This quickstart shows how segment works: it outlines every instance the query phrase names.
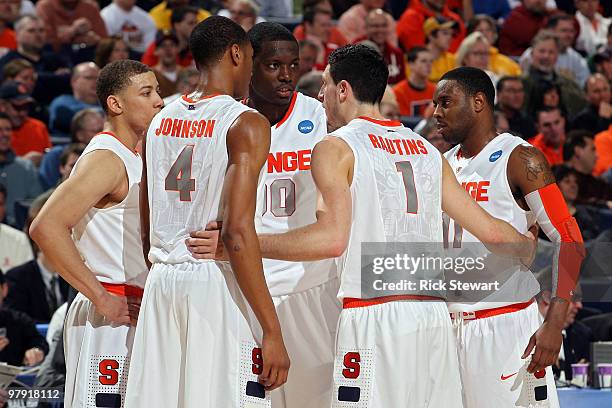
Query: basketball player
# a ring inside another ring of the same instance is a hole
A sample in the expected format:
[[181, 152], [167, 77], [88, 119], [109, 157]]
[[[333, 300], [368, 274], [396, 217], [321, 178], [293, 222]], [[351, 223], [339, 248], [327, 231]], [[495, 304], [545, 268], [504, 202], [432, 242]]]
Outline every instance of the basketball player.
[[332, 407], [345, 407], [357, 402], [363, 406], [379, 408], [415, 406], [462, 407], [461, 389], [454, 338], [448, 312], [441, 298], [423, 295], [418, 293], [361, 300], [361, 243], [366, 242], [442, 242], [441, 214], [437, 212], [442, 208], [461, 218], [474, 233], [490, 243], [503, 242], [528, 243], [533, 240], [521, 235], [507, 224], [493, 218], [475, 204], [456, 181], [448, 165], [435, 147], [400, 123], [383, 119], [378, 107], [384, 93], [388, 71], [383, 59], [377, 52], [364, 45], [351, 45], [333, 51], [324, 74], [321, 93], [328, 120], [337, 129], [315, 146], [312, 157], [312, 175], [319, 193], [315, 223], [280, 234], [266, 236], [269, 246], [266, 254], [272, 258], [297, 261], [336, 258], [340, 280], [339, 297], [344, 305], [338, 326]]
[[161, 109], [163, 102], [157, 91], [158, 84], [154, 74], [149, 67], [131, 60], [122, 60], [107, 65], [101, 72], [97, 81], [96, 90], [100, 103], [108, 116], [104, 131], [94, 137], [76, 163], [69, 178], [55, 190], [31, 226], [30, 234], [61, 276], [80, 292], [68, 310], [64, 334], [66, 362], [65, 407], [122, 407], [129, 366], [129, 362], [139, 304], [148, 270], [142, 256], [139, 213], [139, 185], [142, 168], [142, 160], [135, 150], [153, 118]]
[[[272, 125], [270, 151], [258, 191], [258, 209], [256, 213], [256, 223], [262, 254], [266, 256], [268, 240], [260, 234], [280, 233], [315, 222], [316, 190], [310, 171], [311, 150], [327, 133], [325, 112], [320, 102], [295, 91], [299, 68], [299, 45], [289, 30], [277, 23], [264, 22], [256, 25], [248, 32], [254, 51], [253, 73], [246, 104], [262, 113]], [[329, 406], [334, 355], [334, 340], [340, 306], [337, 300], [338, 282], [333, 262], [329, 260], [314, 262], [292, 262], [264, 259], [263, 264], [267, 283], [274, 301], [291, 361], [291, 373], [286, 384], [272, 393], [272, 408], [317, 408]], [[195, 232], [187, 243], [196, 258], [204, 258], [198, 237], [206, 237], [211, 232], [201, 233]]]
[[[555, 384], [550, 367], [559, 354], [566, 311], [579, 275], [582, 237], [575, 220], [570, 215], [545, 158], [540, 152], [520, 138], [507, 133], [497, 135], [493, 113], [494, 87], [488, 75], [482, 70], [464, 67], [447, 72], [438, 83], [434, 98], [435, 112], [439, 131], [447, 142], [458, 145], [445, 154], [457, 178], [482, 207], [490, 214], [508, 222], [520, 232], [525, 232], [536, 221], [551, 240], [561, 246], [557, 258], [553, 260], [553, 283], [557, 291], [542, 325], [534, 299], [540, 288], [532, 275], [517, 268], [508, 272], [509, 277], [500, 290], [484, 299], [473, 302], [448, 303], [457, 331], [459, 357], [466, 407], [517, 406], [558, 406]], [[454, 238], [453, 247], [458, 248], [468, 242], [479, 242], [478, 238], [460, 228], [464, 223], [449, 214], [454, 221], [444, 223], [451, 228], [446, 235]], [[526, 364], [524, 359], [533, 353], [533, 357]], [[539, 379], [540, 386], [530, 386]]]
[[[126, 400], [128, 407], [269, 407], [269, 396], [265, 391], [274, 389], [286, 382], [289, 363], [275, 309], [264, 278], [259, 246], [254, 226], [255, 201], [258, 177], [267, 157], [270, 140], [270, 125], [266, 118], [233, 98], [247, 95], [252, 68], [252, 48], [244, 29], [229, 19], [214, 15], [194, 27], [190, 39], [190, 48], [200, 74], [200, 82], [196, 91], [173, 102], [154, 118], [146, 137], [144, 181], [149, 195], [143, 195], [143, 207], [149, 208], [150, 227], [142, 227], [150, 237], [149, 259], [153, 264], [147, 284], [135, 338], [131, 372]], [[190, 232], [202, 228], [211, 220], [223, 221], [221, 234], [231, 265], [193, 259], [185, 244]]]

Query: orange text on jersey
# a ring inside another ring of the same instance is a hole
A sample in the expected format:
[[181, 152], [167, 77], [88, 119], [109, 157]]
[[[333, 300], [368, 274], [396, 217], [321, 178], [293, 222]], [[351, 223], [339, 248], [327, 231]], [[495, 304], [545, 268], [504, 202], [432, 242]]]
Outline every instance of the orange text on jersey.
[[172, 118], [163, 118], [159, 126], [155, 131], [155, 136], [167, 136], [179, 138], [191, 138], [212, 137], [215, 121], [214, 119], [204, 120], [191, 120]]
[[427, 149], [422, 140], [404, 139], [390, 139], [372, 134], [368, 134], [374, 148], [384, 150], [390, 154], [408, 155], [423, 154], [428, 154]]
[[462, 185], [469, 194], [478, 202], [488, 202], [488, 189], [490, 185], [490, 181], [480, 181], [478, 182], [462, 182]]
[[274, 173], [287, 172], [299, 170], [310, 170], [311, 150], [300, 150], [296, 152], [291, 151], [287, 152], [279, 152], [269, 153], [267, 162], [268, 166], [267, 169], [268, 173]]

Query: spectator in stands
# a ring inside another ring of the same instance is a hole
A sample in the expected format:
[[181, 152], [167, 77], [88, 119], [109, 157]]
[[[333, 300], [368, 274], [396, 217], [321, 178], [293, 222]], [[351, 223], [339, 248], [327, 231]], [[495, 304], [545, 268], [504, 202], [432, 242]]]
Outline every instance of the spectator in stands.
[[35, 16], [26, 15], [18, 20], [15, 24], [15, 28], [17, 40], [17, 50], [10, 51], [0, 59], [0, 67], [2, 68], [11, 61], [17, 59], [24, 59], [33, 65], [38, 75], [37, 85], [32, 94], [36, 101], [42, 104], [48, 104], [53, 98], [59, 94], [67, 92], [70, 88], [69, 73], [68, 67], [69, 63], [53, 52], [49, 47], [45, 47], [45, 29], [42, 20]]
[[330, 11], [319, 7], [306, 8], [303, 15], [303, 23], [305, 38], [315, 43], [322, 52], [318, 52], [318, 59], [315, 67], [323, 71], [327, 63], [328, 58], [332, 51], [342, 46], [347, 44], [346, 39], [342, 36], [338, 38], [339, 42], [335, 42], [331, 35], [332, 24], [332, 15]]
[[165, 31], [159, 31], [156, 37], [155, 44], [155, 55], [160, 62], [152, 68], [159, 84], [160, 97], [164, 98], [176, 93], [177, 88], [178, 74], [180, 70], [177, 61], [179, 41], [175, 34], [170, 30]]
[[[593, 335], [591, 330], [588, 326], [581, 322], [576, 320], [576, 316], [582, 307], [582, 301], [577, 297], [570, 302], [564, 324], [562, 347], [557, 361], [552, 368], [558, 378], [561, 370], [563, 374], [560, 378], [568, 381], [572, 379], [572, 370], [571, 365], [577, 363], [587, 363], [590, 359], [590, 344], [593, 339]], [[546, 283], [542, 285], [542, 290], [537, 297], [538, 307], [541, 315], [545, 317], [551, 302], [551, 298], [552, 284]], [[551, 271], [551, 267], [547, 267], [541, 274], [547, 275], [552, 275]]]
[[188, 95], [195, 91], [197, 87], [199, 80], [199, 72], [194, 68], [185, 68], [180, 71], [178, 75], [177, 86], [177, 92], [173, 95], [164, 98], [164, 105], [167, 105], [172, 102], [178, 98], [182, 95]]
[[22, 17], [26, 15], [36, 15], [36, 8], [33, 2], [29, 0], [21, 0], [18, 8], [15, 14], [15, 21]]
[[494, 110], [493, 114], [494, 112], [495, 127], [498, 134], [506, 133], [510, 131], [509, 123], [507, 119], [504, 114], [500, 111], [498, 110]]
[[[556, 33], [559, 39], [559, 54], [555, 66], [555, 70], [560, 74], [572, 79], [582, 88], [589, 74], [589, 70], [586, 61], [577, 51], [572, 48], [576, 35], [576, 30], [573, 17], [566, 14], [557, 14], [550, 17], [546, 27]], [[521, 68], [525, 71], [529, 71], [531, 63], [531, 58], [532, 48], [530, 47], [520, 57]]]
[[293, 10], [294, 2], [291, 0], [259, 0], [258, 2], [261, 6], [260, 16], [269, 17], [292, 18], [294, 15]]
[[[498, 20], [498, 19], [502, 20], [506, 18], [510, 12], [511, 8], [508, 0], [472, 0], [472, 5], [474, 14], [479, 15], [486, 15]], [[491, 42], [492, 45], [495, 42]]]
[[9, 26], [12, 22], [12, 20], [14, 15], [13, 10], [13, 6], [9, 0], [0, 1], [0, 53], [5, 53], [9, 50], [15, 50], [17, 47], [16, 37], [15, 33]]
[[316, 99], [318, 98], [318, 95], [322, 85], [322, 71], [311, 71], [300, 77], [297, 83], [296, 87], [296, 91], [300, 92], [306, 95]]
[[[193, 7], [185, 7], [176, 8], [172, 13], [172, 29], [179, 41], [179, 52], [177, 56], [177, 62], [181, 67], [193, 66], [193, 59], [189, 47], [189, 38], [192, 30], [198, 22], [197, 17], [197, 9]], [[156, 66], [160, 60], [155, 54], [155, 41], [148, 46], [143, 57], [142, 62], [152, 67]]]
[[[173, 29], [172, 16], [175, 10], [182, 7], [189, 6], [191, 2], [188, 0], [166, 0], [168, 1], [163, 1], [149, 11], [149, 13], [153, 20], [158, 30], [162, 30]], [[200, 8], [196, 8], [196, 22], [194, 25], [212, 15], [206, 10]]]
[[42, 192], [38, 179], [37, 171], [34, 166], [30, 161], [17, 157], [10, 147], [12, 128], [11, 120], [7, 114], [0, 112], [0, 184], [4, 185], [7, 191], [6, 200], [6, 220], [9, 225], [16, 225], [15, 212], [15, 202], [22, 200], [32, 199]]
[[374, 43], [382, 55], [388, 67], [389, 73], [388, 84], [395, 84], [405, 78], [405, 71], [404, 56], [401, 50], [388, 41], [389, 21], [392, 17], [387, 13], [381, 9], [374, 9], [365, 16], [366, 37], [358, 38], [358, 41], [364, 40], [368, 40]]
[[259, 18], [260, 6], [253, 0], [234, 0], [229, 4], [229, 9], [217, 14], [228, 17], [240, 25], [245, 31], [249, 31], [254, 25], [266, 20], [260, 17]]
[[431, 73], [433, 57], [430, 51], [424, 47], [416, 46], [407, 53], [407, 61], [410, 69], [408, 79], [402, 81], [396, 85], [393, 89], [399, 108], [401, 116], [412, 116], [419, 117], [423, 116], [424, 111], [429, 104], [431, 104], [435, 89], [435, 85], [427, 80]]
[[49, 133], [45, 124], [39, 120], [29, 117], [29, 110], [33, 101], [32, 97], [28, 94], [25, 86], [15, 82], [6, 82], [0, 88], [0, 100], [6, 102], [2, 107], [10, 116], [13, 127], [11, 146], [13, 150], [17, 155], [32, 161], [38, 166], [46, 149], [51, 147]]
[[409, 50], [415, 46], [421, 46], [425, 45], [427, 35], [422, 28], [426, 20], [433, 17], [438, 18], [444, 18], [445, 20], [455, 22], [454, 31], [448, 49], [454, 53], [465, 36], [465, 26], [460, 16], [452, 12], [446, 4], [446, 0], [412, 0], [408, 8], [404, 11], [397, 24], [397, 33], [400, 44], [404, 50]]
[[[57, 173], [59, 177], [55, 178], [55, 174], [50, 176], [42, 172], [42, 164], [40, 169], [41, 183], [45, 189], [49, 189], [54, 188], [62, 182], [66, 180], [79, 157], [80, 157], [86, 145], [82, 143], [72, 143], [67, 145], [61, 145], [56, 147], [60, 153], [59, 160], [59, 164], [54, 173]], [[47, 163], [51, 161], [55, 162], [54, 157], [53, 160], [48, 160]], [[48, 182], [45, 178], [49, 179]]]
[[573, 118], [571, 128], [574, 129], [584, 129], [589, 131], [592, 135], [606, 130], [612, 123], [612, 105], [610, 83], [602, 74], [597, 73], [590, 76], [586, 82], [585, 86], [586, 98], [590, 105]]
[[544, 108], [536, 113], [536, 122], [538, 133], [535, 137], [528, 141], [542, 152], [551, 166], [563, 163], [563, 146], [566, 140], [565, 125], [565, 119], [558, 108]]
[[603, 74], [608, 80], [608, 81], [612, 82], [612, 47], [595, 55], [593, 58], [594, 72]]
[[532, 63], [530, 69], [525, 74], [523, 80], [525, 92], [525, 107], [528, 114], [534, 115], [536, 109], [537, 97], [540, 91], [538, 86], [545, 80], [558, 85], [561, 90], [561, 99], [564, 108], [570, 117], [574, 116], [583, 109], [587, 104], [582, 91], [575, 82], [557, 73], [555, 69], [555, 66], [560, 48], [558, 36], [553, 32], [549, 30], [541, 30], [533, 40], [532, 49]]
[[298, 76], [298, 80], [303, 76], [308, 73], [312, 71], [315, 65], [318, 56], [319, 50], [316, 44], [309, 40], [299, 40], [300, 63]]
[[448, 51], [452, 37], [452, 28], [455, 23], [444, 19], [431, 17], [424, 22], [423, 29], [427, 39], [426, 48], [430, 51], [432, 58], [432, 70], [428, 80], [436, 82], [446, 73], [456, 67], [455, 56]]
[[481, 32], [487, 39], [490, 45], [489, 48], [489, 62], [488, 69], [499, 76], [521, 76], [521, 68], [515, 61], [505, 55], [501, 54], [497, 48], [493, 46], [497, 41], [497, 26], [495, 20], [488, 15], [478, 14], [471, 19], [467, 27], [467, 33], [468, 35], [474, 32]]
[[130, 49], [141, 54], [145, 51], [147, 46], [154, 41], [157, 29], [153, 20], [149, 14], [141, 8], [137, 6], [135, 0], [113, 0], [113, 2], [101, 10], [100, 14], [105, 23], [106, 29], [109, 36], [120, 36]]
[[611, 23], [611, 19], [603, 17], [598, 11], [600, 4], [599, 0], [575, 0], [575, 4], [577, 9], [575, 17], [579, 27], [579, 34], [576, 40], [576, 49], [588, 55], [593, 55], [601, 49], [606, 47], [607, 41], [608, 29]]
[[535, 84], [535, 90], [534, 95], [535, 99], [533, 103], [533, 112], [537, 112], [545, 108], [558, 108], [563, 116], [567, 118], [567, 112], [562, 100], [562, 92], [558, 83], [547, 80], [544, 80]]
[[33, 259], [32, 247], [26, 234], [8, 225], [3, 223], [6, 213], [6, 205], [7, 191], [4, 185], [0, 183], [0, 269], [6, 271], [18, 265], [20, 265]]
[[596, 176], [600, 176], [611, 168], [612, 168], [612, 124], [608, 129], [595, 135], [594, 141], [598, 159], [597, 160], [593, 174]]
[[612, 186], [601, 179], [593, 176], [592, 173], [596, 163], [597, 156], [592, 133], [584, 130], [573, 130], [568, 133], [568, 139], [564, 145], [563, 154], [563, 158], [566, 164], [575, 171], [578, 184], [580, 187], [578, 197], [575, 199], [577, 204], [587, 204], [604, 207], [608, 207], [612, 202]]
[[380, 111], [383, 117], [389, 119], [389, 120], [400, 121], [401, 117], [399, 106], [393, 90], [388, 84], [382, 99], [380, 103]]
[[97, 44], [94, 63], [101, 69], [105, 67], [108, 64], [115, 61], [129, 58], [129, 49], [122, 37], [116, 37], [114, 36], [103, 39]]
[[[303, 2], [303, 9], [302, 16], [308, 11], [319, 10], [326, 11], [332, 15], [333, 13], [333, 9], [329, 0], [308, 0]], [[332, 25], [329, 29], [329, 37], [328, 41], [332, 44], [336, 44], [339, 46], [346, 45], [348, 42], [338, 28]], [[304, 22], [295, 27], [293, 33], [296, 39], [300, 41], [307, 39]], [[319, 41], [309, 39], [319, 47]], [[323, 53], [324, 52], [323, 48], [320, 48], [318, 54]]]
[[71, 95], [63, 95], [59, 96], [53, 100], [49, 108], [50, 120], [49, 125], [50, 131], [54, 134], [58, 134], [64, 136], [68, 136], [71, 122], [75, 114], [79, 111], [86, 108], [94, 108], [98, 107], [98, 101], [96, 93], [96, 83], [99, 73], [99, 69], [94, 62], [85, 62], [74, 67], [71, 82], [71, 86], [73, 91]]
[[46, 190], [56, 186], [60, 180], [63, 180], [63, 174], [62, 170], [72, 160], [71, 152], [80, 156], [79, 149], [80, 145], [87, 145], [92, 138], [103, 130], [104, 118], [100, 110], [91, 108], [80, 110], [73, 118], [70, 127], [71, 138], [72, 144], [55, 146], [48, 151], [43, 158], [39, 171], [40, 179], [42, 187]]
[[534, 37], [547, 23], [549, 12], [546, 8], [546, 0], [522, 0], [522, 4], [512, 10], [502, 27], [500, 35], [499, 44], [500, 51], [505, 55], [514, 56], [520, 56], [529, 46]]
[[[337, 26], [349, 43], [354, 43], [369, 35], [367, 17], [372, 11], [384, 8], [386, 0], [361, 0], [354, 5], [340, 16]], [[385, 23], [385, 37], [382, 41], [386, 42], [397, 48], [396, 24], [394, 19], [389, 13], [384, 13]]]
[[36, 6], [38, 17], [39, 15], [45, 24], [47, 39], [52, 45], [57, 52], [63, 47], [84, 44], [89, 47], [95, 47], [100, 39], [107, 37], [107, 33], [104, 21], [100, 15], [99, 6], [94, 0], [39, 0]]
[[24, 59], [15, 59], [5, 65], [2, 72], [4, 81], [2, 82], [16, 82], [22, 85], [28, 94], [32, 93], [35, 87], [37, 78], [37, 74], [34, 69], [34, 67], [31, 63]]
[[0, 361], [5, 362], [11, 365], [20, 366], [22, 365], [33, 366], [41, 362], [44, 358], [48, 351], [48, 345], [44, 336], [41, 335], [36, 328], [34, 321], [22, 312], [16, 311], [7, 306], [3, 305], [4, 298], [8, 295], [9, 289], [4, 274], [0, 272], [0, 327], [6, 328], [6, 334], [0, 337]]
[[487, 38], [481, 32], [473, 32], [464, 39], [461, 44], [455, 55], [456, 65], [478, 68], [486, 72], [495, 86], [498, 80], [497, 75], [488, 69], [489, 65], [489, 52], [490, 44]]
[[537, 132], [532, 120], [522, 111], [524, 100], [524, 88], [521, 78], [516, 76], [506, 76], [499, 79], [496, 87], [497, 91], [497, 104], [496, 109], [502, 112], [508, 121], [510, 132], [527, 140], [535, 136]]

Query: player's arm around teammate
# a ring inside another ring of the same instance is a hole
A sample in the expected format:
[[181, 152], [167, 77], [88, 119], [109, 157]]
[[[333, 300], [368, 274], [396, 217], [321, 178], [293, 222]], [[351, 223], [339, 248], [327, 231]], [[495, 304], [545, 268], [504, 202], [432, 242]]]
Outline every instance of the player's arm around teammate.
[[263, 330], [262, 350], [263, 368], [260, 379], [268, 391], [279, 387], [286, 382], [290, 363], [288, 355], [283, 341], [280, 324], [264, 276], [260, 249], [254, 223], [256, 192], [259, 174], [266, 160], [270, 143], [270, 124], [264, 116], [256, 112], [244, 112], [233, 124], [227, 134], [228, 166], [224, 181], [223, 194], [221, 200], [223, 219], [221, 238], [227, 251], [230, 262], [238, 283], [244, 295], [254, 312]]
[[122, 324], [135, 322], [139, 306], [134, 299], [129, 305], [127, 298], [109, 293], [96, 278], [93, 273], [85, 264], [71, 237], [71, 230], [86, 214], [93, 207], [106, 208], [122, 201], [127, 194], [129, 186], [126, 171], [122, 160], [109, 150], [98, 150], [90, 153], [81, 158], [78, 166], [72, 175], [56, 189], [30, 227], [30, 234], [60, 275], [71, 285], [94, 303], [98, 312], [110, 320]]
[[578, 226], [569, 211], [555, 180], [547, 160], [539, 150], [530, 146], [518, 146], [512, 151], [508, 165], [508, 180], [512, 191], [520, 191], [520, 197], [535, 215], [538, 223], [551, 241], [560, 245], [557, 257], [558, 272], [553, 277], [553, 284], [557, 289], [551, 302], [543, 324], [531, 338], [523, 354], [524, 359], [535, 349], [532, 360], [527, 369], [530, 373], [541, 370], [554, 363], [558, 357], [562, 341], [562, 332], [568, 307], [579, 276], [581, 262], [584, 256], [583, 240]]

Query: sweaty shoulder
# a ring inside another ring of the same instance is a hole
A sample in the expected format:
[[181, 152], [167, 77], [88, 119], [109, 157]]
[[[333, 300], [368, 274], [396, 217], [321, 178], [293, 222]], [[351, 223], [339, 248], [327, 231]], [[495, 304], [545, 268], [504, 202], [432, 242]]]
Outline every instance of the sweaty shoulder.
[[555, 179], [548, 162], [546, 158], [540, 150], [530, 145], [520, 145], [515, 147], [509, 158], [508, 167], [508, 179], [512, 187], [517, 187], [521, 192], [523, 196], [550, 184], [555, 183]]
[[270, 124], [266, 117], [254, 110], [247, 110], [238, 116], [231, 126], [229, 131], [232, 132], [238, 131], [243, 132], [249, 130], [249, 127], [253, 127], [257, 129], [262, 128], [270, 128]]

